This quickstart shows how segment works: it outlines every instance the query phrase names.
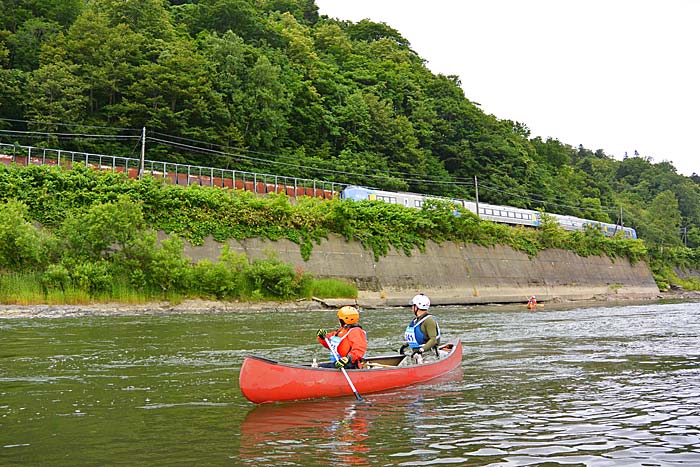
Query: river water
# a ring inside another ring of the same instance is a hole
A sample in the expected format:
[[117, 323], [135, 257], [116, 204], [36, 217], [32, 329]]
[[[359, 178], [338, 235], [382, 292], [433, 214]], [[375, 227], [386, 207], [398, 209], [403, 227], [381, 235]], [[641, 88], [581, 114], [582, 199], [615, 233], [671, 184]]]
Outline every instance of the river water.
[[[364, 404], [351, 397], [328, 400], [255, 406], [243, 398], [238, 388], [238, 374], [244, 355], [253, 354], [291, 363], [327, 357], [315, 340], [316, 328], [335, 326], [334, 311], [166, 315], [0, 320], [0, 465], [94, 465], [367, 466], [524, 466], [528, 465], [645, 466], [700, 465], [700, 303], [655, 303], [632, 305], [558, 308], [549, 304], [537, 312], [527, 312], [523, 306], [435, 308], [445, 338], [460, 337], [464, 344], [462, 368], [428, 384], [366, 396]], [[364, 310], [361, 320], [370, 337], [369, 355], [387, 354], [398, 348], [410, 313], [407, 309]]]

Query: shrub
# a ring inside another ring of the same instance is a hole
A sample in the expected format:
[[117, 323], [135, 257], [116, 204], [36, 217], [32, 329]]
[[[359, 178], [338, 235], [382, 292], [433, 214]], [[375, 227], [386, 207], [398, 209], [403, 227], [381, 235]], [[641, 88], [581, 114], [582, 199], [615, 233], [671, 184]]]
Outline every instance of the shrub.
[[122, 195], [117, 202], [95, 204], [89, 207], [83, 212], [78, 212], [66, 219], [59, 230], [59, 236], [64, 240], [65, 254], [80, 258], [93, 259], [108, 258], [113, 254], [128, 247], [145, 227], [143, 214], [140, 204]]
[[54, 289], [59, 289], [64, 293], [70, 284], [71, 280], [70, 274], [66, 267], [61, 264], [53, 264], [48, 266], [41, 279], [42, 285], [46, 291]]
[[272, 298], [288, 299], [299, 296], [303, 286], [304, 275], [295, 272], [291, 265], [282, 262], [272, 257], [266, 259], [254, 261], [247, 274], [253, 286], [253, 293]]
[[237, 274], [222, 263], [214, 263], [208, 260], [204, 260], [193, 266], [190, 272], [190, 282], [192, 285], [192, 291], [202, 296], [211, 297], [218, 299], [229, 299], [238, 298], [241, 291], [238, 286], [239, 278]]
[[27, 208], [24, 204], [17, 201], [10, 201], [0, 205], [0, 268], [8, 271], [19, 272], [39, 268], [45, 256], [43, 251], [44, 247], [44, 240], [38, 229], [26, 220]]
[[189, 260], [183, 256], [183, 241], [178, 238], [169, 238], [164, 240], [154, 254], [151, 262], [148, 268], [147, 278], [148, 284], [152, 286], [157, 290], [161, 290], [164, 294], [171, 291], [184, 291], [188, 290], [188, 279], [190, 264]]
[[73, 285], [78, 288], [89, 292], [91, 296], [100, 293], [109, 292], [113, 281], [112, 276], [109, 270], [109, 263], [105, 261], [87, 262], [78, 263], [73, 269], [70, 274]]

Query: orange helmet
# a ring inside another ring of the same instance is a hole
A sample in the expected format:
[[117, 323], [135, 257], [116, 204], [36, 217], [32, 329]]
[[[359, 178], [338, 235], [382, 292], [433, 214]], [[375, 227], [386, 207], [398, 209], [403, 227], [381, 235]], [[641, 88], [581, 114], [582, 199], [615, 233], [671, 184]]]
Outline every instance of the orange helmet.
[[359, 313], [357, 309], [353, 306], [342, 306], [338, 311], [337, 315], [339, 320], [344, 324], [357, 324], [359, 321]]

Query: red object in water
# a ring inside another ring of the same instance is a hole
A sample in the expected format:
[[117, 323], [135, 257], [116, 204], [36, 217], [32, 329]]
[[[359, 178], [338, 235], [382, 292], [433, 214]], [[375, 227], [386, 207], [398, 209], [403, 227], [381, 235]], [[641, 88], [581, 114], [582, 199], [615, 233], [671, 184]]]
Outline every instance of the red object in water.
[[[241, 391], [248, 400], [255, 403], [263, 403], [345, 396], [352, 396], [353, 392], [341, 371], [333, 368], [315, 368], [307, 365], [287, 364], [249, 355], [244, 361], [240, 372], [239, 383]], [[419, 365], [397, 366], [404, 356], [372, 357], [367, 359], [368, 363], [379, 367], [347, 370], [349, 376], [360, 395], [389, 389], [402, 387], [430, 380], [446, 373], [459, 366], [462, 359], [462, 347], [460, 339], [440, 346], [441, 351], [450, 352], [439, 360]]]

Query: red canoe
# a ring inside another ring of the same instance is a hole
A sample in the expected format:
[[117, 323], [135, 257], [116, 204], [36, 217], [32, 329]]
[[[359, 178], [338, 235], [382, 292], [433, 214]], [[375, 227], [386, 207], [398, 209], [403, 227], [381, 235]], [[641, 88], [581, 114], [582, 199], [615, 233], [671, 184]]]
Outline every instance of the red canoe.
[[[258, 357], [248, 356], [244, 360], [240, 373], [239, 382], [242, 393], [250, 401], [256, 403], [264, 403], [354, 395], [341, 371], [331, 368], [314, 368], [307, 365], [286, 364]], [[419, 365], [397, 366], [404, 356], [371, 357], [366, 360], [371, 368], [347, 370], [349, 377], [360, 394], [365, 394], [409, 385], [430, 380], [448, 372], [461, 364], [462, 356], [462, 344], [458, 340], [440, 346], [441, 350], [449, 352], [439, 360]]]

